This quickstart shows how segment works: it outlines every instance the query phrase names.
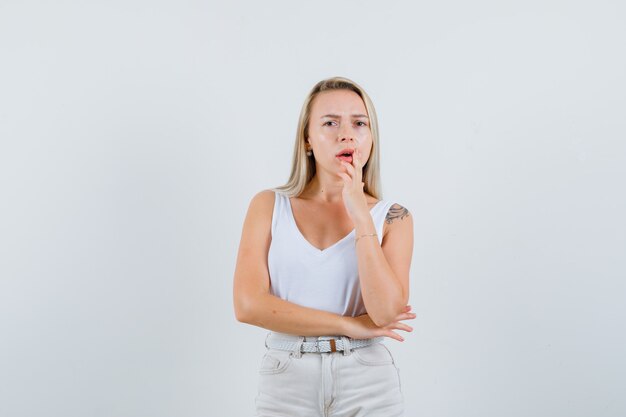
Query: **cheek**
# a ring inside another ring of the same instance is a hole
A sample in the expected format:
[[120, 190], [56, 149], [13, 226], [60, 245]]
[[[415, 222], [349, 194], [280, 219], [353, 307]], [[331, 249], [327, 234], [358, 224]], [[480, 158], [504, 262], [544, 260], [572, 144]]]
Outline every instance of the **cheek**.
[[367, 151], [368, 152], [364, 152], [365, 155], [366, 153], [369, 159], [369, 155], [370, 157], [373, 149], [373, 143], [370, 137], [366, 141], [367, 144], [364, 146]]
[[321, 151], [325, 152], [330, 150], [331, 151], [336, 148], [336, 143], [334, 138], [325, 133], [321, 132], [315, 137], [316, 148]]
[[308, 132], [309, 133], [309, 137], [315, 138], [317, 140], [315, 141], [325, 140], [329, 137], [328, 132], [316, 126], [314, 127], [309, 127]]
[[371, 158], [371, 153], [369, 152], [365, 152], [361, 151], [361, 161], [360, 161], [362, 165], [365, 165], [370, 158]]
[[370, 130], [363, 132], [358, 136], [360, 142], [363, 143], [367, 143], [367, 147], [371, 148], [373, 144], [373, 140], [371, 134]]

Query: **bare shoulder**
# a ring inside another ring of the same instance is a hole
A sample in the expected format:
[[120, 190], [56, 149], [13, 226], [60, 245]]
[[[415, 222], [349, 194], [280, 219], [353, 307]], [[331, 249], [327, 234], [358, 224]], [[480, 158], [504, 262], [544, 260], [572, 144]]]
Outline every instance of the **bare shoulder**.
[[384, 227], [383, 236], [387, 235], [390, 231], [394, 230], [395, 231], [399, 230], [412, 231], [413, 225], [412, 216], [407, 208], [395, 202], [389, 209], [386, 214]]
[[[244, 223], [241, 238], [237, 263], [242, 267], [246, 268], [254, 268], [265, 264], [268, 250], [271, 240], [271, 226], [274, 203], [274, 192], [271, 190], [264, 190], [254, 195], [250, 202]], [[263, 273], [258, 270], [257, 273]]]
[[269, 208], [270, 214], [273, 210], [275, 198], [275, 192], [269, 189], [267, 190], [263, 190], [259, 192], [253, 196], [250, 202], [250, 210], [266, 212]]
[[257, 238], [260, 238], [259, 233], [267, 234], [270, 231], [275, 198], [275, 194], [273, 190], [262, 190], [254, 195], [250, 201], [244, 225], [244, 231], [254, 230]]
[[410, 217], [410, 213], [407, 208], [399, 204], [396, 203], [391, 206], [386, 215], [385, 221], [387, 224], [391, 224], [398, 220], [402, 220], [408, 217]]

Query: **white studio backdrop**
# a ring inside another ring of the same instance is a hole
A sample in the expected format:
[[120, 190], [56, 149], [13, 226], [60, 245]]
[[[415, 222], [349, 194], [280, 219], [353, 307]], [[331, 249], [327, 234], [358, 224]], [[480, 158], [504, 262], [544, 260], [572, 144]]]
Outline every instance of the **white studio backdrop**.
[[252, 416], [265, 330], [237, 322], [233, 313], [232, 280], [243, 219], [252, 195], [287, 181], [299, 109], [310, 88], [322, 78], [338, 75], [353, 79], [368, 91], [378, 111], [381, 130], [383, 197], [403, 203], [414, 215], [415, 235], [410, 302], [417, 314], [405, 342], [387, 341], [400, 369], [408, 416], [619, 417], [626, 415], [625, 257], [626, 251], [626, 117], [626, 6], [619, 1], [463, 2], [271, 2], [151, 1], [49, 2], [0, 0], [0, 416], [17, 417], [172, 417]]

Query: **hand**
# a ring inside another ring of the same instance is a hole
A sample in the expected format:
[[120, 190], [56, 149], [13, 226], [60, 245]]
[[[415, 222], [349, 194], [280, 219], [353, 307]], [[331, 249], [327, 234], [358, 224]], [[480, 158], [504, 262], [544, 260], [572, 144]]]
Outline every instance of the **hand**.
[[365, 339], [375, 337], [383, 336], [392, 338], [402, 342], [405, 339], [392, 330], [395, 329], [410, 332], [414, 329], [405, 323], [400, 323], [400, 320], [416, 319], [416, 315], [410, 312], [411, 306], [407, 305], [401, 313], [388, 325], [384, 327], [379, 327], [373, 322], [368, 314], [364, 314], [356, 317], [346, 317], [346, 324], [344, 334], [349, 337], [357, 339]]
[[345, 172], [339, 172], [338, 174], [343, 180], [343, 186], [342, 195], [346, 210], [353, 223], [356, 223], [357, 218], [362, 218], [369, 215], [369, 211], [365, 194], [363, 190], [364, 184], [362, 177], [363, 166], [361, 161], [362, 155], [356, 147], [352, 157], [352, 164], [345, 161], [340, 161]]

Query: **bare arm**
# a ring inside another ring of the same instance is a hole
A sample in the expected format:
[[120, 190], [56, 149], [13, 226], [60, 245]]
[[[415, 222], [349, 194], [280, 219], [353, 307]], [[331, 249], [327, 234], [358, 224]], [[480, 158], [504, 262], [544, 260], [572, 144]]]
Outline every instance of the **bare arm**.
[[415, 314], [409, 312], [411, 307], [406, 306], [388, 326], [378, 327], [367, 314], [356, 317], [341, 316], [330, 312], [306, 307], [284, 300], [271, 294], [267, 258], [271, 237], [271, 221], [274, 202], [274, 192], [265, 190], [259, 193], [252, 200], [244, 223], [235, 271], [233, 293], [235, 314], [238, 321], [250, 324], [278, 332], [305, 336], [344, 335], [354, 338], [366, 338], [380, 336], [386, 336], [400, 341], [404, 339], [392, 330], [398, 329], [410, 332], [412, 328], [399, 320], [415, 319]]
[[[365, 306], [373, 321], [379, 326], [384, 327], [391, 323], [407, 304], [409, 296], [409, 271], [413, 247], [413, 221], [407, 209], [395, 203], [386, 215], [387, 231], [381, 247], [376, 237], [366, 236], [359, 239], [356, 243], [356, 248], [360, 283]], [[357, 237], [366, 234], [376, 233], [372, 218], [369, 214], [355, 221], [355, 231]]]
[[305, 307], [292, 303], [270, 294], [262, 295], [255, 301], [253, 309], [248, 316], [241, 317], [240, 321], [274, 331], [284, 333], [295, 334], [305, 336], [336, 335], [344, 335], [344, 321], [346, 317], [326, 311]]

